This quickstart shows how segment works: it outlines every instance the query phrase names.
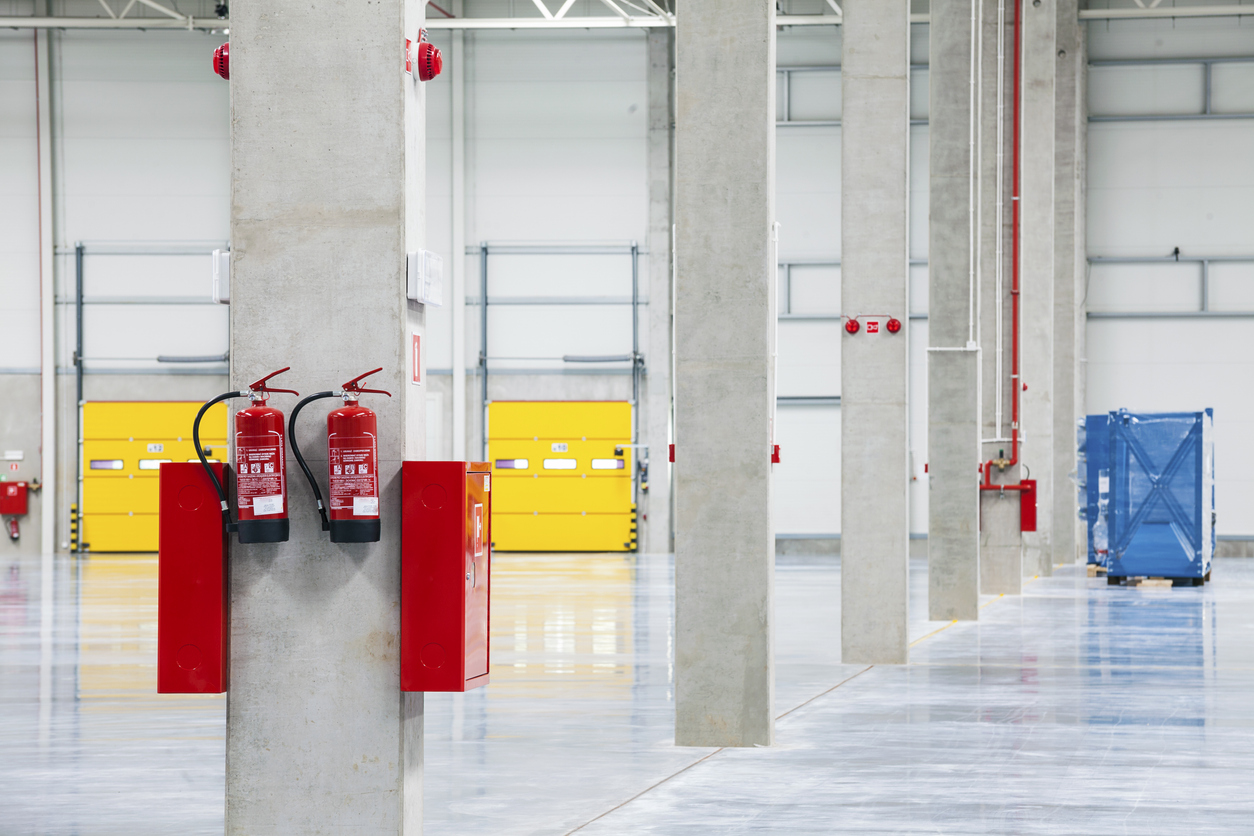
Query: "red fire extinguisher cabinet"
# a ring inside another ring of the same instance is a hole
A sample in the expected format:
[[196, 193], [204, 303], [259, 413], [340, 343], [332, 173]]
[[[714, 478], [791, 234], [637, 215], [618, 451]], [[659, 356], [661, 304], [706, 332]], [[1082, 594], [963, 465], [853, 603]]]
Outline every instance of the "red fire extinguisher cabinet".
[[488, 684], [490, 606], [491, 520], [491, 476], [488, 462], [403, 462], [402, 483], [401, 691], [463, 692]]
[[[164, 463], [159, 468], [159, 540], [157, 693], [222, 693], [227, 690], [228, 650], [228, 598], [227, 569], [229, 542], [225, 533], [217, 491], [201, 463]], [[209, 464], [222, 484], [224, 467], [220, 462]]]

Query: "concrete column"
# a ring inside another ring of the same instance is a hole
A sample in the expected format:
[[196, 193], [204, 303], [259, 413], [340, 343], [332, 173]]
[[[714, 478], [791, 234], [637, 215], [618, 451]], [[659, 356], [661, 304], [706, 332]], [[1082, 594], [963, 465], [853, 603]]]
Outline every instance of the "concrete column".
[[[1011, 457], [1011, 432], [1012, 272], [1012, 210], [1014, 6], [1008, 3], [999, 11], [997, 3], [985, 2], [982, 30], [980, 77], [979, 144], [977, 151], [979, 170], [980, 230], [979, 241], [981, 309], [983, 461]], [[1022, 587], [1022, 547], [1019, 492], [981, 492], [980, 519], [980, 592], [987, 594], [1020, 594]], [[991, 481], [997, 484], [1018, 484], [1021, 470], [1016, 466], [992, 470]]]
[[1077, 0], [1056, 0], [1057, 70], [1055, 89], [1055, 162], [1054, 413], [1053, 558], [1055, 564], [1070, 563], [1079, 558], [1081, 542], [1086, 542], [1077, 518], [1076, 447], [1076, 421], [1083, 413], [1082, 375], [1080, 369], [1084, 323], [1080, 310], [1083, 303], [1083, 267], [1078, 255], [1084, 237], [1079, 225], [1083, 219], [1080, 157], [1083, 153], [1081, 125], [1086, 122], [1086, 114], [1079, 110], [1082, 49]]
[[938, 620], [978, 618], [979, 576], [979, 496], [977, 467], [980, 457], [980, 361], [975, 274], [975, 190], [973, 49], [976, 33], [972, 0], [933, 0], [929, 33], [929, 172], [929, 351], [928, 355], [929, 573], [929, 619]]
[[[423, 244], [425, 95], [421, 83], [403, 71], [403, 40], [416, 38], [424, 17], [421, 0], [384, 0], [346, 16], [341, 7], [273, 0], [267, 3], [239, 2], [232, 8], [232, 237], [231, 384], [236, 389], [284, 364], [293, 369], [276, 383], [308, 394], [339, 385], [370, 368], [384, 367], [369, 383], [394, 395], [367, 396], [365, 403], [378, 412], [381, 542], [371, 544], [333, 545], [320, 529], [310, 490], [296, 467], [288, 466], [290, 541], [280, 544], [233, 546], [231, 557], [231, 676], [227, 715], [226, 832], [230, 834], [348, 833], [415, 834], [421, 830], [422, 697], [399, 692], [400, 468], [402, 460], [423, 458], [425, 387], [411, 383], [411, 335], [423, 332], [423, 310], [405, 299], [405, 253]], [[329, 400], [305, 410], [299, 437], [315, 474], [327, 473], [325, 423]], [[279, 394], [272, 403], [290, 413], [295, 398]]]
[[883, 329], [886, 315], [908, 324], [909, 4], [907, 0], [849, 0], [844, 5], [842, 59], [841, 202], [858, 210], [841, 213], [841, 311], [848, 317], [877, 316], [880, 333], [841, 333], [841, 532], [842, 660], [848, 663], [906, 663], [908, 655], [909, 454], [908, 433], [908, 329], [892, 335]]
[[672, 326], [671, 293], [672, 177], [674, 62], [674, 35], [670, 29], [655, 29], [648, 32], [648, 66], [649, 118], [648, 151], [650, 208], [647, 267], [648, 294], [646, 348], [645, 406], [639, 419], [645, 422], [643, 438], [648, 445], [649, 489], [641, 510], [643, 534], [641, 541], [647, 552], [668, 554], [673, 548], [671, 518], [671, 469], [668, 458], [671, 423], [671, 344]]
[[1024, 477], [1037, 480], [1037, 532], [1024, 532], [1024, 576], [1051, 575], [1054, 561], [1053, 531], [1055, 434], [1054, 361], [1055, 216], [1054, 211], [1055, 166], [1055, 78], [1057, 71], [1056, 38], [1057, 0], [1024, 0], [1023, 8], [1021, 214], [1021, 383], [1028, 388], [1021, 392], [1022, 464], [1027, 468]]
[[708, 746], [770, 745], [773, 737], [774, 668], [773, 645], [773, 533], [770, 446], [773, 440], [776, 253], [774, 238], [775, 68], [775, 5], [761, 0], [691, 0], [678, 6], [675, 189], [676, 248], [675, 355], [676, 744]]

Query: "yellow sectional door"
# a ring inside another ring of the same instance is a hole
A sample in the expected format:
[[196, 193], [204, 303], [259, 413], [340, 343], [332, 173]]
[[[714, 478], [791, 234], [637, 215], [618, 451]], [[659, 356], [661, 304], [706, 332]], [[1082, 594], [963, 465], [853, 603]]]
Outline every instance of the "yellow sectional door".
[[[85, 402], [83, 409], [83, 463], [82, 543], [92, 552], [156, 552], [158, 543], [158, 486], [159, 466], [162, 461], [182, 462], [196, 459], [192, 436], [192, 423], [201, 404], [197, 402], [117, 402]], [[201, 424], [201, 442], [212, 459], [227, 461], [227, 405], [218, 403], [207, 413]]]
[[623, 401], [493, 401], [489, 406], [489, 459], [492, 464], [493, 486], [492, 530], [494, 547], [501, 551], [632, 551], [636, 545], [635, 509], [633, 503], [633, 456], [628, 446], [631, 442], [631, 404]]

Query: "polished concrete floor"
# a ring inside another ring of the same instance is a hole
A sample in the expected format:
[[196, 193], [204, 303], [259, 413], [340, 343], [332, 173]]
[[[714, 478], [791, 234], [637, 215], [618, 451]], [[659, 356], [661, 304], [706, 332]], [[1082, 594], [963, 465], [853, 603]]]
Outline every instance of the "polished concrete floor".
[[[1254, 833], [1254, 559], [1219, 559], [1208, 587], [1143, 590], [1111, 587], [1072, 565], [1029, 583], [1020, 597], [985, 598], [979, 623], [925, 622], [926, 564], [912, 564], [911, 665], [866, 667], [839, 663], [839, 559], [780, 557], [777, 566], [777, 746], [743, 750], [676, 748], [672, 743], [672, 563], [665, 556], [499, 555], [494, 570], [492, 685], [465, 695], [428, 694], [425, 794], [427, 834], [993, 833], [1121, 834]], [[56, 566], [50, 610], [42, 612], [39, 561], [13, 561], [0, 576], [0, 834], [220, 834], [224, 794], [223, 697], [158, 697], [154, 692], [155, 562], [150, 556], [97, 556]]]

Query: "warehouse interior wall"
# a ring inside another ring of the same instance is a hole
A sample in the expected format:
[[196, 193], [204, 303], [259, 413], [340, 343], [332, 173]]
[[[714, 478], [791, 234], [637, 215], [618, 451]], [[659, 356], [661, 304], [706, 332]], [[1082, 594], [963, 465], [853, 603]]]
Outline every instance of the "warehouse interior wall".
[[[1219, 535], [1254, 538], [1254, 394], [1242, 384], [1254, 331], [1254, 165], [1249, 158], [1254, 120], [1215, 117], [1254, 112], [1254, 61], [1210, 65], [1211, 117], [1205, 114], [1206, 65], [1174, 60], [1254, 55], [1254, 21], [1217, 18], [1089, 22], [1087, 181], [1087, 411], [1215, 409]], [[74, 32], [51, 34], [54, 219], [58, 321], [59, 546], [69, 542], [68, 511], [74, 493], [74, 245], [84, 241], [84, 398], [94, 399], [204, 400], [226, 387], [225, 363], [158, 364], [157, 355], [222, 355], [228, 346], [227, 309], [209, 302], [209, 251], [229, 237], [229, 86], [209, 71], [209, 55], [225, 37], [203, 32]], [[435, 252], [465, 259], [468, 451], [478, 457], [483, 430], [479, 384], [480, 244], [636, 243], [646, 252], [649, 232], [647, 43], [641, 31], [466, 32], [466, 254], [452, 255], [451, 88], [444, 77], [429, 86], [427, 241]], [[834, 538], [840, 532], [840, 27], [785, 29], [778, 34], [777, 194], [780, 252], [776, 529], [781, 537]], [[563, 364], [561, 355], [619, 355], [631, 350], [630, 259], [623, 255], [549, 254], [489, 255], [490, 399], [628, 399], [632, 380], [623, 364]], [[39, 434], [39, 292], [33, 35], [0, 32], [0, 375], [9, 403], [0, 415], [3, 449], [24, 451], [15, 478], [37, 474]], [[912, 26], [910, 417], [912, 533], [926, 534], [927, 154], [927, 26]], [[452, 456], [452, 323], [448, 304], [427, 311], [428, 445], [431, 457]], [[669, 276], [652, 276], [640, 257], [641, 347], [647, 369], [669, 360], [652, 356], [644, 311], [666, 298]], [[38, 550], [38, 497], [17, 549]], [[1112, 118], [1147, 115], [1191, 118], [1153, 121]], [[1158, 262], [1117, 263], [1130, 256], [1163, 258]], [[437, 31], [432, 39], [447, 51], [450, 34]]]

